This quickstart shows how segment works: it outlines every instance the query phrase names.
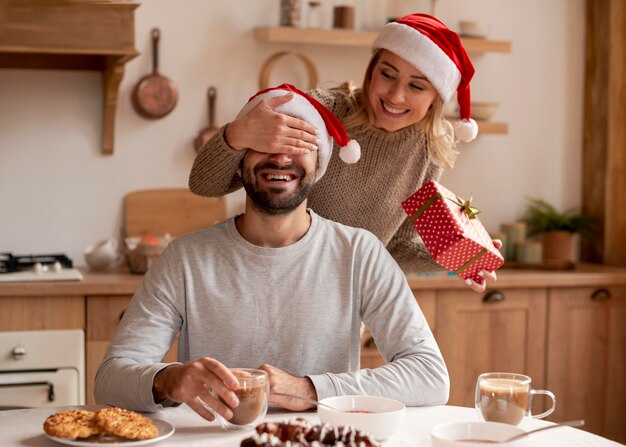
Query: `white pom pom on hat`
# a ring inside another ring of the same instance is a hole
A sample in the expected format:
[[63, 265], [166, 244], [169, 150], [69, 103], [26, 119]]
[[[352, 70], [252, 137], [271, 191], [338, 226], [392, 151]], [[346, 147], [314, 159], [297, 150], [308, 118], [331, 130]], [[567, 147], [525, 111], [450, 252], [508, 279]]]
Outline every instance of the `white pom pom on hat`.
[[445, 102], [449, 101], [456, 90], [460, 113], [460, 120], [455, 126], [455, 135], [458, 140], [466, 142], [472, 141], [478, 135], [478, 126], [471, 116], [470, 82], [474, 74], [474, 68], [462, 44], [460, 37], [443, 23], [431, 15], [418, 13], [408, 15], [386, 25], [373, 42], [372, 50], [386, 49], [406, 60], [423, 73], [435, 88]]
[[320, 179], [325, 174], [332, 152], [334, 139], [340, 147], [339, 158], [346, 163], [356, 163], [360, 158], [360, 146], [356, 140], [350, 140], [345, 129], [337, 117], [323, 105], [314, 98], [290, 84], [282, 84], [282, 85], [260, 91], [250, 98], [248, 102], [239, 113], [238, 117], [244, 116], [262, 100], [277, 96], [293, 93], [294, 97], [287, 102], [274, 108], [275, 111], [299, 118], [308, 122], [316, 127], [319, 131], [318, 138], [320, 142], [318, 146], [318, 168], [316, 180]]

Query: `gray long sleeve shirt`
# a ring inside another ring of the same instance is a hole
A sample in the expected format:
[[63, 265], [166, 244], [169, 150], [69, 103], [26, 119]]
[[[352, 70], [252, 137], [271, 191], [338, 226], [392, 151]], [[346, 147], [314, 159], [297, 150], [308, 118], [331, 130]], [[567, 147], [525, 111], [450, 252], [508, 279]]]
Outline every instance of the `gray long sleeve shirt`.
[[[435, 340], [401, 270], [378, 239], [366, 230], [353, 228], [324, 219], [309, 210], [313, 222], [305, 236], [294, 244], [281, 248], [266, 248], [253, 245], [240, 236], [233, 219], [175, 239], [149, 271], [136, 292], [112, 341], [96, 376], [95, 395], [97, 402], [126, 407], [140, 411], [153, 411], [164, 408], [153, 401], [152, 384], [155, 374], [166, 365], [161, 360], [179, 332], [178, 357], [181, 362], [205, 356], [212, 357], [231, 367], [258, 367], [265, 362], [297, 375], [311, 377], [319, 399], [334, 395], [357, 394], [379, 395], [398, 399], [410, 406], [444, 404], [448, 400], [449, 380], [445, 364]], [[389, 363], [374, 369], [360, 369], [360, 327], [362, 321], [369, 328], [382, 355]]]

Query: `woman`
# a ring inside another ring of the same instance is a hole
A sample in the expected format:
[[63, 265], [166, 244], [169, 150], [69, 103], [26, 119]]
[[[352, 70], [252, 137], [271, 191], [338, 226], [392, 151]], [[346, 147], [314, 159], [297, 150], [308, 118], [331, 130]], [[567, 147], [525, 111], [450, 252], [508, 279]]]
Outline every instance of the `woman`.
[[[477, 135], [477, 125], [470, 117], [469, 85], [474, 69], [457, 35], [434, 17], [423, 14], [412, 14], [387, 25], [372, 43], [374, 52], [366, 71], [362, 88], [354, 90], [347, 84], [331, 90], [314, 90], [308, 93], [327, 107], [342, 121], [350, 136], [358, 141], [362, 149], [362, 156], [358, 163], [346, 165], [335, 157], [331, 158], [326, 175], [317, 184], [309, 198], [309, 206], [319, 215], [348, 225], [367, 229], [379, 237], [404, 271], [423, 272], [442, 269], [431, 258], [400, 205], [429, 179], [438, 179], [444, 167], [452, 168], [456, 157], [455, 140], [470, 141]], [[273, 108], [291, 100], [291, 94], [260, 102], [253, 110], [224, 127], [203, 148], [194, 162], [189, 181], [190, 190], [199, 195], [220, 196], [241, 188], [241, 179], [237, 171], [246, 148], [268, 153], [283, 152], [295, 154], [316, 149], [316, 129], [304, 121], [274, 112]], [[443, 117], [443, 104], [457, 91], [461, 120], [454, 129]], [[468, 286], [477, 291], [484, 291], [485, 285], [468, 280]], [[494, 272], [482, 272], [485, 279], [496, 280]]]

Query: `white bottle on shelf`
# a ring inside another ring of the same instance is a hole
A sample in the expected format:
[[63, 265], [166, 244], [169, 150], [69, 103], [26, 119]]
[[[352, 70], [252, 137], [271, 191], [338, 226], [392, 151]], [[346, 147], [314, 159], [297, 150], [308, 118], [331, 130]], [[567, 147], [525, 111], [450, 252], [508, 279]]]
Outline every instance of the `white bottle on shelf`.
[[306, 24], [307, 28], [312, 28], [316, 29], [323, 28], [323, 18], [322, 5], [321, 1], [316, 0], [312, 0], [307, 2], [306, 19]]

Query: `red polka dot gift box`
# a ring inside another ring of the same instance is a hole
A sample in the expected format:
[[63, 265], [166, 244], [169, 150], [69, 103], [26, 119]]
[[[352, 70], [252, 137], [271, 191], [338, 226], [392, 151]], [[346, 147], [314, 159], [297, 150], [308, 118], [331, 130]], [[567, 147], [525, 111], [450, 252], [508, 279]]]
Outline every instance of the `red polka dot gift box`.
[[492, 240], [485, 228], [476, 216], [480, 212], [471, 205], [471, 200], [465, 201], [459, 198], [450, 191], [432, 179], [401, 204], [405, 210], [432, 257], [436, 262], [464, 279], [471, 279], [478, 283], [483, 283], [483, 278], [477, 274], [483, 270], [492, 271], [502, 266], [504, 262], [503, 257], [493, 244]]

